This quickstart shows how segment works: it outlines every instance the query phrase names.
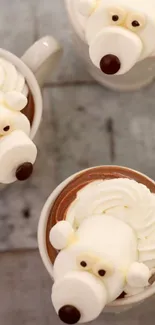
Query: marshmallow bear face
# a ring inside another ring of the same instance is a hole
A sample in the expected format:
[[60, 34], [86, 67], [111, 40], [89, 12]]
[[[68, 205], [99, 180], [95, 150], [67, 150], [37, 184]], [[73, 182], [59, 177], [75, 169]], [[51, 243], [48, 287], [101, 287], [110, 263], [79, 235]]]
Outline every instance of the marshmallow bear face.
[[[74, 323], [80, 322], [81, 323], [87, 322], [97, 318], [102, 311], [106, 304], [116, 299], [122, 292], [125, 285], [125, 275], [120, 269], [115, 269], [114, 265], [105, 259], [103, 259], [96, 253], [92, 249], [90, 244], [90, 250], [82, 245], [81, 245], [80, 241], [76, 241], [63, 250], [59, 253], [54, 265], [54, 278], [55, 282], [52, 291], [52, 300], [54, 307], [60, 318], [63, 321], [70, 324], [70, 319], [71, 315], [66, 311], [66, 306], [70, 305], [74, 316]], [[76, 316], [77, 310], [80, 318]], [[76, 307], [76, 313], [74, 314]]]
[[109, 75], [120, 75], [129, 71], [138, 61], [151, 56], [155, 51], [155, 40], [153, 37], [155, 30], [155, 20], [152, 11], [152, 0], [148, 1], [147, 4], [137, 2], [131, 0], [128, 4], [126, 0], [95, 0], [77, 0], [78, 4], [78, 9], [81, 14], [86, 17], [86, 21], [84, 29], [86, 40], [89, 46], [89, 51], [90, 57], [95, 66], [101, 69], [102, 72]]
[[30, 123], [28, 119], [21, 111], [27, 104], [27, 97], [23, 94], [17, 91], [5, 92], [0, 93], [0, 183], [8, 184], [13, 182], [17, 180], [23, 181], [30, 177], [33, 171], [33, 165], [36, 159], [37, 153], [37, 149], [33, 142], [31, 141], [30, 136]]
[[87, 275], [93, 276], [96, 280], [100, 282], [102, 286], [105, 286], [108, 293], [108, 302], [115, 300], [122, 292], [125, 281], [125, 271], [118, 267], [111, 261], [106, 257], [102, 258], [101, 254], [99, 254], [93, 250], [91, 246], [87, 245], [84, 247], [83, 243], [81, 244], [80, 240], [78, 241], [75, 240], [75, 243], [73, 243], [67, 248], [63, 250], [59, 253], [54, 265], [54, 277], [55, 281], [58, 281], [66, 276], [72, 272], [79, 272], [83, 277], [83, 273], [87, 273]]
[[[138, 263], [135, 265], [138, 258], [137, 253], [137, 242], [133, 230], [124, 222], [108, 215], [95, 215], [87, 218], [82, 222], [78, 230], [74, 231], [69, 222], [65, 221], [61, 221], [51, 229], [50, 236], [50, 241], [53, 246], [60, 251], [56, 259], [53, 267], [54, 283], [52, 291], [52, 302], [61, 320], [70, 324], [70, 319], [73, 315], [73, 324], [79, 322], [87, 322], [97, 318], [107, 304], [115, 300], [123, 291], [127, 284], [131, 285], [137, 281], [138, 286], [145, 286], [149, 277], [149, 272], [148, 268]], [[68, 305], [72, 308], [68, 310]]]
[[91, 245], [85, 245], [79, 240], [75, 239], [75, 242], [74, 242], [67, 247], [59, 253], [54, 265], [54, 278], [57, 279], [64, 276], [67, 273], [73, 271], [71, 270], [81, 271], [85, 271], [94, 274], [94, 275], [102, 280], [109, 276], [113, 275], [116, 269], [113, 263], [106, 258], [102, 258], [102, 256], [93, 250]]
[[16, 130], [21, 130], [27, 134], [28, 136], [30, 133], [30, 125], [29, 121], [25, 115], [20, 112], [26, 105], [27, 103], [27, 99], [23, 94], [13, 91], [14, 92], [9, 92], [5, 94], [1, 93], [0, 96], [0, 137], [5, 136]]

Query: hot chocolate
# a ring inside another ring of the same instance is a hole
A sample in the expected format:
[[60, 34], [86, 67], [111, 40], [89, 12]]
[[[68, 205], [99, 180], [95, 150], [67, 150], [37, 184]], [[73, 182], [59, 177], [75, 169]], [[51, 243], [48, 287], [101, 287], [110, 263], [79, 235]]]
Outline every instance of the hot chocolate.
[[31, 140], [31, 130], [33, 125], [35, 110], [34, 99], [25, 78], [11, 62], [5, 59], [0, 57], [0, 168], [0, 183], [10, 183], [16, 180], [22, 181], [27, 179], [33, 173], [33, 165], [36, 159], [37, 153], [37, 149], [35, 145]]
[[31, 125], [32, 125], [34, 114], [34, 102], [33, 97], [26, 82], [25, 78], [12, 63], [3, 58], [0, 57], [0, 91], [4, 93], [10, 92], [11, 91], [15, 91], [21, 93], [26, 96], [28, 100], [26, 105], [22, 111], [23, 114], [26, 115], [29, 120]]
[[29, 120], [31, 127], [33, 122], [35, 112], [35, 108], [34, 101], [33, 97], [30, 91], [29, 92], [28, 96], [27, 99], [28, 97], [28, 102], [26, 106], [22, 111], [22, 112]]
[[40, 252], [46, 267], [54, 280], [52, 291], [52, 302], [57, 313], [62, 321], [68, 324], [83, 323], [95, 320], [104, 309], [115, 308], [119, 306], [130, 305], [134, 302], [143, 300], [154, 292], [155, 264], [155, 182], [146, 176], [127, 168], [115, 166], [101, 166], [85, 170], [72, 176], [61, 184], [52, 194], [45, 205], [40, 219], [38, 235]]
[[132, 0], [128, 1], [124, 0], [65, 0], [66, 7], [69, 15], [69, 19], [74, 31], [74, 44], [79, 54], [83, 59], [90, 73], [97, 81], [106, 86], [116, 90], [128, 90], [139, 89], [153, 80], [155, 75], [155, 43], [153, 38], [155, 27], [154, 17], [155, 5], [154, 0], [148, 0], [147, 2], [143, 0], [139, 1]]
[[53, 248], [49, 240], [49, 234], [51, 229], [57, 222], [61, 220], [66, 219], [66, 215], [69, 207], [76, 198], [77, 192], [84, 187], [90, 183], [96, 180], [103, 180], [112, 179], [125, 178], [132, 179], [139, 183], [144, 184], [148, 188], [149, 188], [152, 193], [155, 193], [155, 184], [152, 180], [137, 172], [133, 170], [121, 167], [113, 166], [100, 166], [100, 167], [89, 169], [77, 175], [62, 191], [55, 201], [51, 209], [47, 224], [46, 235], [46, 241], [48, 253], [52, 263], [53, 263], [57, 255], [57, 251]]

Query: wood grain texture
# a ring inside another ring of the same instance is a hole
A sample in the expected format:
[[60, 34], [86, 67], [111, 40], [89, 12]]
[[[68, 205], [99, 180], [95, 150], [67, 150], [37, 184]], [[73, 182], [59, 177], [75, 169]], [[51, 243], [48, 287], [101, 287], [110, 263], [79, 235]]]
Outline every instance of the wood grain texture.
[[0, 47], [11, 51], [20, 57], [24, 52], [34, 41], [35, 21], [34, 16], [35, 18], [35, 6], [36, 0], [30, 1], [32, 0], [12, 0], [14, 1], [6, 0], [0, 0]]
[[155, 175], [154, 163], [155, 159], [155, 108], [154, 101], [155, 83], [150, 86], [138, 92], [128, 93], [122, 93], [112, 92], [98, 85], [89, 85], [54, 88], [45, 91], [45, 97], [51, 96], [49, 101], [53, 102], [53, 116], [55, 128], [56, 162], [57, 169], [56, 170], [58, 183], [71, 174], [81, 169], [102, 164], [114, 164], [126, 166], [139, 170], [154, 179]]
[[1, 266], [0, 271], [0, 275], [2, 280], [0, 286], [0, 295], [1, 299], [0, 310], [0, 323], [3, 325], [12, 325], [14, 324], [19, 325], [23, 324], [24, 325], [46, 324], [47, 325], [56, 319], [55, 315], [52, 309], [52, 305], [50, 300], [51, 282], [41, 263], [41, 261], [38, 252], [22, 252], [24, 253], [8, 254], [10, 253], [0, 255], [0, 262]]

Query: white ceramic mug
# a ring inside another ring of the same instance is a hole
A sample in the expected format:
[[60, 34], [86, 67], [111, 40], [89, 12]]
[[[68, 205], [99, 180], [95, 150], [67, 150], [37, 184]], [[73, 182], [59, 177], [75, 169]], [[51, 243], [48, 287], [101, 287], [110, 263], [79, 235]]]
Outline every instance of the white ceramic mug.
[[[53, 266], [49, 257], [47, 250], [46, 240], [46, 236], [47, 224], [51, 209], [55, 201], [65, 187], [75, 178], [85, 171], [81, 171], [76, 173], [65, 180], [54, 190], [46, 202], [41, 213], [38, 229], [38, 242], [40, 254], [45, 267], [50, 275], [53, 280]], [[155, 294], [155, 285], [152, 285], [144, 290], [144, 291], [136, 295], [121, 299], [116, 300], [105, 307], [104, 312], [119, 313], [130, 309], [141, 303], [147, 299]], [[112, 172], [118, 173], [129, 177], [129, 172], [131, 176], [132, 174], [133, 179], [143, 183], [143, 179], [145, 179], [145, 182], [150, 188], [155, 189], [155, 182], [145, 175], [134, 170], [125, 167], [113, 166], [103, 166], [107, 169], [110, 170], [109, 173]]]
[[[30, 131], [28, 135], [24, 133], [20, 126], [5, 136], [0, 138], [0, 183], [6, 184], [11, 183], [17, 180], [24, 180], [28, 178], [32, 172], [34, 163], [37, 155], [37, 149], [32, 141], [39, 127], [41, 121], [43, 105], [41, 91], [40, 87], [43, 85], [47, 77], [53, 70], [59, 61], [62, 51], [61, 47], [55, 39], [49, 35], [39, 40], [30, 47], [21, 58], [19, 58], [13, 54], [3, 49], [0, 49], [0, 58], [4, 59], [12, 63], [20, 74], [24, 76], [26, 84], [27, 85], [33, 99], [34, 105], [34, 116], [30, 127]], [[18, 171], [19, 179], [17, 176], [17, 169]], [[4, 121], [0, 121], [1, 124]]]
[[79, 54], [84, 60], [91, 75], [101, 84], [115, 90], [127, 91], [138, 89], [152, 82], [155, 76], [155, 42], [153, 37], [155, 29], [155, 23], [154, 19], [155, 5], [154, 0], [142, 1], [140, 3], [133, 0], [130, 1], [122, 0], [65, 0], [66, 7], [68, 12], [70, 22], [74, 31], [74, 43]]

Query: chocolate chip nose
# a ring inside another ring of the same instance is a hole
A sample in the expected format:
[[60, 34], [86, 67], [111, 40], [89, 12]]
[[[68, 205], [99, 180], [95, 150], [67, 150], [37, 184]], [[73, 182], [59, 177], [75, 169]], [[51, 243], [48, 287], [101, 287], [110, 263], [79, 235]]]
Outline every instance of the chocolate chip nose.
[[117, 73], [120, 69], [121, 65], [119, 58], [116, 56], [111, 54], [107, 54], [109, 55], [105, 55], [101, 60], [100, 63], [100, 67], [103, 73], [107, 74], [108, 75], [113, 75]]
[[78, 323], [79, 319], [80, 321], [81, 315], [78, 309], [73, 306], [69, 305], [66, 305], [64, 306], [60, 309], [58, 314], [61, 321], [62, 321], [67, 324], [74, 324]]
[[16, 176], [17, 180], [22, 181], [23, 181], [29, 178], [31, 175], [33, 171], [33, 165], [29, 162], [27, 162], [18, 167], [18, 169], [16, 171]]

